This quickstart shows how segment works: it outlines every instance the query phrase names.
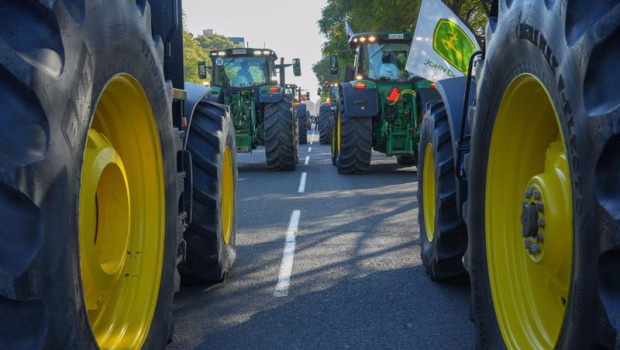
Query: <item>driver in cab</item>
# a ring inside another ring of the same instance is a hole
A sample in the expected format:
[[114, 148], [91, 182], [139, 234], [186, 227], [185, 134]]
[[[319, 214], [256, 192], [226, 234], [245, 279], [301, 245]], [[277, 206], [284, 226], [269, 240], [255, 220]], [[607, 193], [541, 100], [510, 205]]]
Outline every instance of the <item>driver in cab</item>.
[[249, 70], [249, 66], [248, 62], [244, 61], [242, 61], [240, 65], [241, 67], [237, 72], [236, 76], [244, 80], [246, 80], [243, 82], [247, 84], [253, 84], [253, 80], [252, 75]]

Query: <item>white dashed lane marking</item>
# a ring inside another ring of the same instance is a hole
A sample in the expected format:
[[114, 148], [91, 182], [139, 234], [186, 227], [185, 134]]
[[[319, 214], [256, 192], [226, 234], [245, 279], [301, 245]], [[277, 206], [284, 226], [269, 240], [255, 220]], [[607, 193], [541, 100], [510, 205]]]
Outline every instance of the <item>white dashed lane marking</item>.
[[284, 297], [288, 296], [290, 282], [294, 259], [295, 248], [296, 240], [295, 236], [298, 229], [300, 214], [300, 210], [294, 210], [292, 213], [287, 231], [280, 271], [276, 287], [274, 293], [274, 297]]

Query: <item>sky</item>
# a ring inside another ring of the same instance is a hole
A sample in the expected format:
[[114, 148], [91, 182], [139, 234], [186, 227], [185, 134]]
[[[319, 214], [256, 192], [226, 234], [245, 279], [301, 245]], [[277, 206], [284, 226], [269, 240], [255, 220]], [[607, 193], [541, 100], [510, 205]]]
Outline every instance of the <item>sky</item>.
[[224, 0], [220, 1], [206, 0], [183, 0], [183, 8], [187, 17], [186, 29], [194, 35], [202, 34], [202, 29], [213, 29], [214, 33], [229, 37], [244, 37], [251, 47], [264, 47], [274, 50], [279, 57], [285, 57], [285, 63], [290, 63], [292, 58], [300, 58], [302, 74], [299, 78], [293, 75], [292, 67], [286, 69], [286, 83], [293, 83], [310, 91], [312, 101], [317, 99], [318, 82], [312, 70], [312, 65], [322, 58], [321, 48], [326, 39], [319, 31], [317, 23], [321, 16], [321, 9], [326, 6], [326, 0]]

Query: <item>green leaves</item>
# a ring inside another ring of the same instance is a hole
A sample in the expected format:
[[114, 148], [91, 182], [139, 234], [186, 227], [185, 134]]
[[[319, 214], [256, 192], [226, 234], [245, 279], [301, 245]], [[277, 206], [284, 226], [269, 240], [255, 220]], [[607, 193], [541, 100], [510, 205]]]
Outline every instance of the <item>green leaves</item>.
[[200, 35], [195, 38], [184, 28], [183, 33], [184, 59], [184, 73], [185, 81], [198, 83], [200, 84], [209, 81], [211, 72], [207, 69], [207, 79], [199, 79], [198, 74], [198, 61], [205, 61], [207, 66], [212, 66], [212, 63], [209, 57], [209, 51], [213, 50], [231, 48], [235, 46], [229, 39], [221, 35], [216, 34]]

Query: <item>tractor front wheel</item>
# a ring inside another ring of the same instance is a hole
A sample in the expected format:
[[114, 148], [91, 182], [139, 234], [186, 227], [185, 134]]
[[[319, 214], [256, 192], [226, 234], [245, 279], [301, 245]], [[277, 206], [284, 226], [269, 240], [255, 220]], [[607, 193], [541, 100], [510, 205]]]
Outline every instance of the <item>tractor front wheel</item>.
[[417, 195], [419, 206], [418, 220], [421, 233], [420, 241], [422, 261], [427, 273], [433, 281], [448, 282], [463, 282], [468, 280], [468, 276], [462, 264], [462, 258], [467, 246], [467, 233], [465, 224], [459, 216], [457, 209], [456, 190], [456, 182], [452, 142], [448, 122], [448, 117], [443, 103], [437, 103], [430, 108], [424, 117], [421, 128], [417, 174], [418, 178], [418, 190]]
[[235, 258], [235, 240], [236, 180], [237, 176], [235, 139], [233, 123], [224, 106], [205, 101], [200, 101], [194, 112], [188, 129], [187, 149], [192, 155], [193, 200], [192, 221], [184, 235], [184, 239], [187, 243], [186, 260], [178, 266], [184, 283], [218, 282], [223, 280], [234, 264]]
[[619, 50], [617, 37], [620, 20], [618, 2], [562, 2], [515, 1], [504, 4], [489, 43], [473, 121], [469, 181], [468, 225], [469, 239], [467, 262], [472, 288], [472, 316], [477, 328], [479, 348], [558, 349], [612, 348], [618, 346], [616, 333], [620, 330], [618, 274], [620, 266], [620, 225], [618, 173], [619, 163], [618, 90], [612, 88], [619, 71], [616, 63]]

